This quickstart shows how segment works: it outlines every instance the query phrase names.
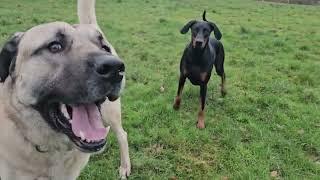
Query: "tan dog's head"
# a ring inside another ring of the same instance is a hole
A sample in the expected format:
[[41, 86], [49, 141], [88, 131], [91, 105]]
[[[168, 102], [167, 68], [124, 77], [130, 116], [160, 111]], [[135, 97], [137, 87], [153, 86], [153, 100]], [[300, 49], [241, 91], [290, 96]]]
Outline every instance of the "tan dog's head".
[[54, 22], [34, 27], [23, 33], [16, 33], [4, 46], [0, 54], [0, 75], [1, 81], [8, 81], [12, 90], [19, 103], [25, 106], [32, 107], [42, 115], [43, 119], [49, 123], [50, 127], [65, 134], [83, 151], [88, 152], [92, 152], [100, 150], [106, 142], [105, 139], [107, 129], [103, 127], [99, 108], [101, 103], [107, 98], [112, 101], [117, 99], [121, 90], [125, 67], [121, 60], [115, 55], [111, 54], [111, 49], [95, 26], [87, 25], [77, 25], [73, 26], [62, 22]]

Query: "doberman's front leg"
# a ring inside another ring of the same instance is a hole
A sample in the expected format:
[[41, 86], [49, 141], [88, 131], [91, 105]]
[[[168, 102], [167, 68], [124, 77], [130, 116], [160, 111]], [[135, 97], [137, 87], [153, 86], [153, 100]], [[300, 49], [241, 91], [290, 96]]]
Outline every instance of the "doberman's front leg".
[[174, 102], [173, 108], [176, 110], [178, 110], [180, 106], [181, 102], [181, 96], [182, 92], [186, 79], [186, 77], [182, 74], [181, 74], [179, 79], [179, 83], [178, 88], [177, 95]]
[[204, 123], [205, 115], [204, 110], [206, 97], [207, 89], [207, 84], [204, 84], [200, 86], [200, 109], [198, 115], [197, 128], [201, 129], [205, 128], [205, 121]]

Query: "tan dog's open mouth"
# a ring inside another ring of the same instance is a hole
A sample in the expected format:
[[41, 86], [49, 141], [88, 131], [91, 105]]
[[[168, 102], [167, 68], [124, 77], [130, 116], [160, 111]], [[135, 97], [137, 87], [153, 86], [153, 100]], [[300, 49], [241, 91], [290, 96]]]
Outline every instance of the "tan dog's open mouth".
[[93, 103], [94, 104], [83, 104], [75, 106], [71, 106], [63, 104], [61, 106], [61, 110], [63, 113], [66, 119], [68, 119], [71, 125], [72, 131], [76, 136], [81, 138], [82, 141], [85, 141], [90, 143], [93, 142], [98, 142], [106, 138], [107, 132], [107, 128], [104, 127], [102, 121], [101, 115], [97, 105]]
[[48, 122], [50, 126], [54, 128], [54, 129], [67, 135], [72, 142], [83, 152], [91, 153], [99, 151], [103, 148], [106, 143], [106, 138], [109, 131], [110, 127], [104, 127], [101, 114], [100, 109], [101, 104], [106, 100], [104, 99], [98, 101], [90, 103], [75, 104], [71, 105], [59, 103], [49, 103], [43, 106], [40, 111]]

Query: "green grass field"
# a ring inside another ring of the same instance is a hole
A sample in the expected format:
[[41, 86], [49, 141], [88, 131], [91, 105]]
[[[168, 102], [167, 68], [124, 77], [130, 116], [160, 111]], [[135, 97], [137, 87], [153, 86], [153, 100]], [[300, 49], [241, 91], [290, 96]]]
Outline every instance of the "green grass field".
[[[320, 6], [308, 6], [267, 3], [250, 0], [120, 0], [97, 0], [97, 13], [99, 24], [126, 63], [127, 75], [127, 85], [122, 97], [123, 117], [123, 124], [128, 134], [132, 167], [131, 179], [315, 179], [320, 179], [320, 23]], [[226, 55], [225, 63], [228, 94], [224, 99], [220, 97], [218, 85], [220, 81], [218, 76], [212, 76], [208, 89], [206, 112], [206, 128], [200, 131], [195, 127], [198, 108], [199, 88], [187, 81], [183, 94], [183, 102], [179, 111], [173, 111], [172, 105], [176, 92], [179, 72], [178, 68], [183, 49], [190, 39], [190, 35], [180, 35], [179, 30], [188, 21], [195, 18], [200, 19], [203, 9], [207, 9], [207, 19], [214, 21], [223, 33], [222, 41], [225, 47]], [[37, 24], [54, 21], [64, 21], [77, 24], [76, 1], [54, 0], [0, 0], [0, 40], [1, 44], [14, 32], [23, 31]], [[80, 180], [97, 180], [114, 179], [118, 178], [119, 152], [116, 137], [112, 133], [109, 137], [108, 147], [104, 153], [93, 156], [81, 175]], [[160, 91], [160, 87], [164, 87], [164, 91]]]

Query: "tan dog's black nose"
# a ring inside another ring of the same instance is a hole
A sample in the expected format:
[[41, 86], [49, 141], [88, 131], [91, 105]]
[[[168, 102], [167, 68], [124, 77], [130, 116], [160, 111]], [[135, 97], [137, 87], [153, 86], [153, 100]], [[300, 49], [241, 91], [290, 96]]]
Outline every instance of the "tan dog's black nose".
[[125, 70], [125, 66], [123, 62], [118, 58], [113, 56], [101, 56], [97, 58], [96, 57], [95, 66], [95, 71], [101, 76], [103, 76], [111, 80], [116, 82], [120, 82], [122, 79], [124, 75]]

